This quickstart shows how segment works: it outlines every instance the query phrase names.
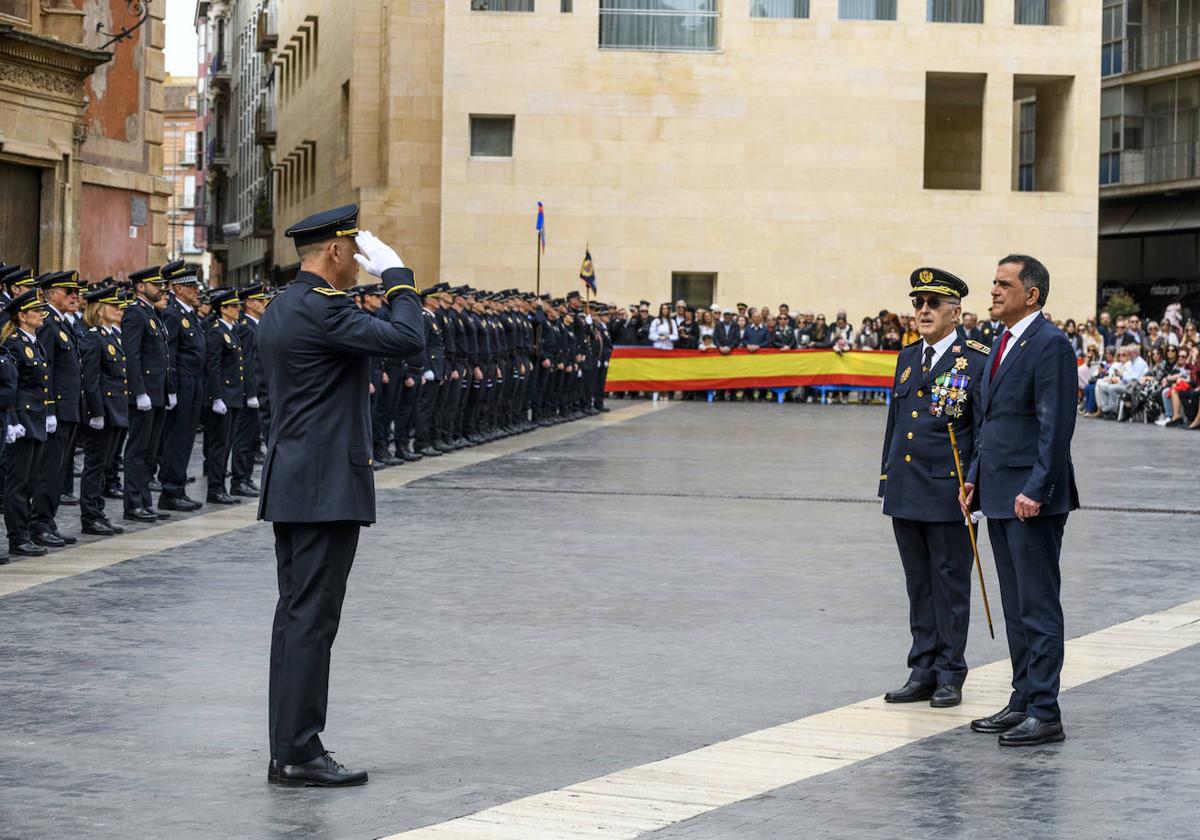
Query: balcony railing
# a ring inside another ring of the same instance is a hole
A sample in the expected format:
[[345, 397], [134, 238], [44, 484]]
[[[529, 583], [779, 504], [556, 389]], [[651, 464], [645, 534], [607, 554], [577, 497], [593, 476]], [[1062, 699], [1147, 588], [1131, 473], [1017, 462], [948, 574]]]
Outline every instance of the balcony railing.
[[253, 213], [253, 236], [264, 238], [271, 238], [274, 234], [273, 208], [269, 195], [265, 193], [259, 193], [256, 198]]
[[214, 54], [209, 66], [209, 75], [213, 85], [228, 85], [231, 79], [229, 64], [227, 55], [223, 49]]
[[260, 96], [256, 110], [255, 137], [257, 143], [261, 145], [275, 145], [277, 133], [276, 124], [276, 115], [274, 98], [265, 93]]
[[1107, 186], [1131, 186], [1189, 180], [1200, 178], [1200, 141], [1185, 141], [1175, 143], [1152, 146], [1139, 150], [1125, 150], [1120, 153], [1119, 167], [1114, 171], [1110, 166]]
[[230, 162], [228, 149], [223, 141], [219, 141], [215, 138], [210, 140], [207, 149], [207, 155], [208, 169], [213, 170], [226, 169]]
[[223, 253], [228, 252], [229, 242], [224, 233], [221, 225], [213, 223], [207, 227], [207, 238], [209, 251], [216, 253]]
[[269, 52], [278, 46], [277, 10], [274, 2], [267, 2], [259, 13], [257, 23], [257, 51], [262, 52]]
[[1144, 30], [1139, 34], [1127, 38], [1124, 43], [1125, 65], [1122, 72], [1128, 73], [1151, 70], [1200, 59], [1200, 23], [1152, 30]]

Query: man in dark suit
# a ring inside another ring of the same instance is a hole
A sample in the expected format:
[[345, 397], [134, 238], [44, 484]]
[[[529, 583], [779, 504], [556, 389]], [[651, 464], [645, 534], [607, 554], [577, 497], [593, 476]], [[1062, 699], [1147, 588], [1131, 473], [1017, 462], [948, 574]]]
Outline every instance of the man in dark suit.
[[160, 316], [168, 334], [168, 351], [175, 371], [177, 400], [175, 408], [166, 414], [163, 433], [164, 442], [160, 462], [159, 476], [162, 489], [159, 499], [159, 510], [189, 512], [199, 509], [203, 504], [188, 497], [186, 491], [188, 466], [194, 446], [197, 426], [204, 406], [206, 350], [204, 330], [196, 309], [199, 303], [197, 267], [177, 261], [162, 267], [163, 278], [170, 284], [171, 296]]
[[982, 419], [965, 487], [964, 513], [975, 501], [986, 517], [1000, 584], [1013, 674], [1013, 690], [1007, 705], [997, 714], [972, 722], [975, 732], [998, 733], [1001, 746], [1028, 746], [1064, 740], [1058, 697], [1064, 650], [1064, 626], [1060, 595], [1059, 554], [1068, 513], [1079, 506], [1069, 448], [1075, 426], [1077, 381], [1076, 358], [1064, 334], [1043, 317], [1042, 310], [1049, 293], [1049, 271], [1034, 257], [1013, 254], [999, 262], [992, 289], [992, 315], [1006, 326], [993, 350], [982, 386]]
[[[390, 247], [357, 227], [358, 207], [351, 205], [307, 218], [284, 232], [295, 241], [301, 262], [300, 272], [267, 309], [256, 333], [273, 414], [262, 477], [259, 517], [274, 523], [279, 594], [273, 628], [269, 690], [270, 763], [267, 780], [286, 785], [342, 786], [366, 783], [367, 772], [349, 770], [332, 759], [319, 738], [326, 718], [330, 651], [338, 629], [346, 585], [362, 525], [376, 521], [369, 399], [371, 357], [402, 358], [424, 350], [424, 323], [413, 273]], [[354, 287], [359, 265], [383, 282], [390, 320], [379, 319], [356, 307], [344, 290]]]
[[953, 425], [960, 450], [968, 459], [973, 449], [980, 389], [989, 348], [961, 334], [955, 327], [968, 286], [959, 277], [936, 268], [917, 268], [910, 277], [917, 328], [922, 337], [899, 352], [885, 435], [879, 490], [885, 516], [890, 516], [906, 579], [912, 643], [908, 657], [909, 677], [904, 687], [884, 695], [887, 703], [929, 702], [936, 709], [960, 704], [967, 668], [964, 656], [969, 626], [972, 546], [958, 503], [959, 482], [948, 426]]

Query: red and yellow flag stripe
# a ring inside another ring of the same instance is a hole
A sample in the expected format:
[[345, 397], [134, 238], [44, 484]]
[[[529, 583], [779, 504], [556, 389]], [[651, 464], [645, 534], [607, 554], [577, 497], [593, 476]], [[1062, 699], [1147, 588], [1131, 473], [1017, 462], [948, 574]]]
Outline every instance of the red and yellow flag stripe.
[[789, 350], [762, 349], [753, 354], [740, 348], [727, 355], [722, 355], [716, 350], [663, 350], [639, 347], [616, 347], [612, 356], [606, 384], [608, 392], [694, 390], [787, 387], [818, 385], [839, 385], [889, 388], [894, 381], [897, 353], [893, 351], [850, 351], [839, 353], [832, 350]]

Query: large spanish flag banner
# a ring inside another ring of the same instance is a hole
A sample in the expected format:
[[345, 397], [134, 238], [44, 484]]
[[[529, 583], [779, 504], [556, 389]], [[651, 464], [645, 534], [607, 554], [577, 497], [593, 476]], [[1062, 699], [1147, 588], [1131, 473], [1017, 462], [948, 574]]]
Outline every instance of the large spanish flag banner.
[[725, 389], [787, 387], [814, 385], [839, 385], [889, 388], [894, 381], [897, 353], [892, 351], [789, 350], [762, 349], [754, 353], [739, 348], [728, 355], [722, 355], [716, 350], [663, 350], [641, 347], [616, 347], [611, 358], [606, 387], [608, 392], [717, 390]]

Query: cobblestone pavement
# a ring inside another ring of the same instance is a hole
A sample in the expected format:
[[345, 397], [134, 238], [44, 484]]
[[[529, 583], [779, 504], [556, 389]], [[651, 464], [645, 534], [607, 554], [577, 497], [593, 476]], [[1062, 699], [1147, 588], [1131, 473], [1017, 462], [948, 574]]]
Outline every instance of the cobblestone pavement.
[[[579, 424], [580, 433], [379, 493], [379, 521], [361, 540], [333, 661], [333, 690], [325, 741], [346, 764], [371, 770], [371, 784], [349, 791], [282, 790], [265, 783], [266, 663], [274, 584], [271, 530], [259, 523], [0, 597], [0, 837], [377, 837], [442, 821], [875, 696], [903, 680], [908, 613], [891, 531], [874, 498], [884, 412], [871, 406], [673, 405], [616, 424]], [[688, 838], [912, 836], [926, 831], [953, 836], [1189, 836], [1200, 767], [1192, 733], [1200, 651], [1192, 648], [1069, 691], [1063, 702], [1070, 740], [1057, 748], [1009, 754], [957, 730], [672, 826], [659, 834]], [[1200, 434], [1081, 421], [1074, 446], [1081, 492], [1087, 505], [1191, 510], [1172, 513], [1084, 510], [1070, 517], [1064, 552], [1064, 599], [1070, 637], [1200, 598], [1195, 551], [1200, 524], [1194, 477]], [[1006, 657], [1003, 640], [989, 640], [977, 602], [968, 659], [978, 665]], [[986, 547], [982, 547], [998, 622], [999, 592]]]

